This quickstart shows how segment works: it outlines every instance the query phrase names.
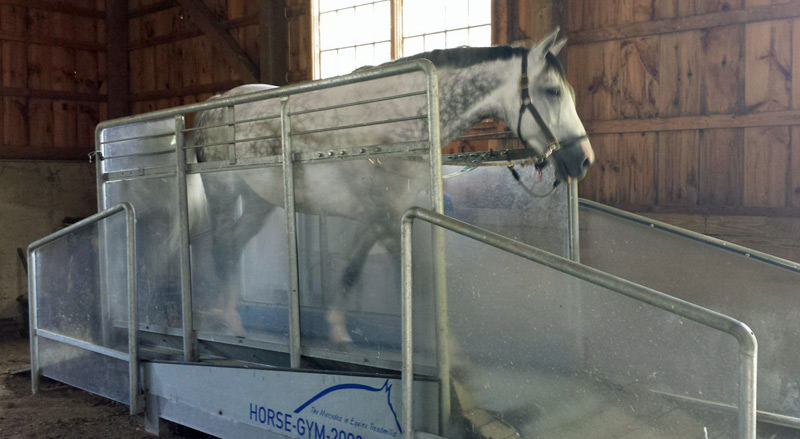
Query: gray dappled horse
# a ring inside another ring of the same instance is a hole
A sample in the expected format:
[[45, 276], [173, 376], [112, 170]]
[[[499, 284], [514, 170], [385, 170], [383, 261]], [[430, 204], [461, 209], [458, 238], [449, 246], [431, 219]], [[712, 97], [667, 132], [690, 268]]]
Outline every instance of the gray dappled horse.
[[[573, 93], [555, 56], [566, 41], [556, 41], [557, 30], [529, 49], [507, 46], [439, 50], [410, 57], [429, 59], [435, 66], [438, 74], [441, 142], [444, 146], [479, 121], [491, 117], [503, 120], [532, 152], [532, 157], [553, 165], [558, 182], [583, 178], [594, 157], [586, 132], [576, 112]], [[430, 183], [422, 180], [416, 188], [406, 178], [396, 181], [405, 191], [383, 192], [379, 198], [351, 180], [370, 171], [389, 181], [396, 175], [414, 175], [413, 167], [422, 165], [417, 160], [382, 160], [365, 172], [362, 160], [323, 162], [310, 166], [298, 166], [295, 170], [295, 199], [297, 212], [338, 216], [363, 221], [365, 226], [355, 241], [340, 287], [334, 287], [334, 303], [326, 316], [332, 342], [349, 342], [343, 311], [347, 293], [359, 277], [370, 249], [379, 242], [393, 255], [399, 255], [400, 216]], [[203, 180], [205, 194], [218, 201], [208, 207], [214, 239], [213, 250], [217, 274], [224, 282], [234, 279], [235, 266], [245, 245], [263, 227], [270, 206], [283, 206], [284, 200], [281, 172], [263, 172], [242, 178], [232, 172], [212, 183]], [[355, 145], [376, 145], [400, 142], [427, 132], [425, 120], [394, 126], [376, 125], [355, 130], [342, 130], [332, 137], [329, 133], [311, 134], [292, 140], [293, 151], [316, 151], [351, 147]], [[324, 112], [312, 121], [301, 116], [292, 118], [292, 132], [313, 131], [313, 126], [335, 126], [337, 119], [356, 111], [356, 117], [367, 119], [376, 115], [388, 119], [399, 114], [425, 114], [427, 108], [422, 100], [400, 99]], [[346, 98], [350, 102], [380, 96], [395, 81], [414, 81], [402, 76], [291, 96], [292, 111], [334, 105]], [[194, 146], [224, 144], [228, 134], [224, 110], [211, 110], [198, 114], [196, 127], [209, 127], [195, 131], [190, 143]], [[280, 101], [274, 99], [235, 106], [236, 121], [245, 121], [277, 113]], [[246, 139], [280, 134], [280, 120], [247, 123], [237, 126], [236, 139]], [[281, 155], [280, 138], [245, 142], [237, 145], [237, 154], [265, 156]], [[228, 160], [228, 146], [197, 147], [197, 162]], [[245, 85], [220, 96], [234, 96], [270, 88], [265, 85]], [[237, 319], [234, 302], [228, 306], [227, 319]], [[331, 188], [336, 188], [337, 197], [328, 196]], [[417, 89], [424, 89], [422, 81]]]

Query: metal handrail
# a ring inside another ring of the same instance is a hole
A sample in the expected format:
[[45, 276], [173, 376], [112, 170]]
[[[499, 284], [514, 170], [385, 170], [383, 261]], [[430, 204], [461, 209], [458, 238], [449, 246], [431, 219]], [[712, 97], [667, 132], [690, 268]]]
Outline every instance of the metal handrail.
[[[29, 284], [29, 292], [31, 296], [29, 312], [30, 324], [32, 393], [38, 393], [40, 369], [38, 338], [42, 337], [58, 342], [96, 353], [129, 362], [129, 382], [130, 414], [138, 414], [142, 408], [139, 398], [139, 361], [137, 331], [138, 331], [136, 302], [135, 211], [131, 204], [123, 202], [78, 222], [32, 243], [28, 246]], [[128, 352], [127, 356], [116, 351], [98, 345], [68, 337], [38, 328], [37, 286], [38, 265], [36, 261], [36, 251], [41, 248], [100, 222], [110, 217], [124, 212], [126, 216], [126, 241], [127, 245], [126, 260], [128, 271], [127, 285], [129, 314], [128, 343]]]
[[[403, 215], [401, 235], [402, 263], [401, 267], [402, 285], [402, 356], [403, 360], [402, 377], [404, 418], [403, 423], [403, 438], [413, 439], [413, 356], [412, 305], [413, 286], [412, 265], [412, 239], [413, 221], [417, 219], [529, 260], [671, 313], [734, 336], [739, 344], [739, 373], [738, 430], [740, 439], [756, 439], [756, 385], [757, 343], [754, 333], [747, 325], [730, 317], [694, 304], [580, 264], [525, 244], [420, 207], [412, 207]], [[449, 383], [442, 382], [440, 387], [448, 387]]]

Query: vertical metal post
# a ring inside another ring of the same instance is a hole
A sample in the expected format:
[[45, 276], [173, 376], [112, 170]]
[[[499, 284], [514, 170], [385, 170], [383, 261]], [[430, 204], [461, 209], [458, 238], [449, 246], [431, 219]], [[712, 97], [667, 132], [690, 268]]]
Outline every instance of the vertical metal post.
[[[445, 252], [444, 245], [444, 232], [440, 227], [432, 228], [432, 248], [434, 279], [434, 291], [436, 314], [436, 335], [438, 377], [440, 384], [439, 419], [440, 432], [447, 436], [446, 428], [449, 424], [451, 407], [450, 376], [449, 321], [448, 317]], [[430, 154], [432, 201], [435, 213], [443, 214], [444, 209], [443, 192], [440, 128], [439, 123], [439, 109], [438, 76], [432, 64], [427, 72], [428, 134], [430, 145]]]
[[133, 206], [128, 203], [122, 203], [126, 216], [126, 229], [127, 259], [126, 257], [128, 280], [127, 278], [128, 294], [129, 320], [128, 336], [129, 358], [129, 385], [130, 413], [134, 415], [140, 412], [142, 407], [139, 391], [139, 365], [137, 297], [136, 293], [137, 287], [136, 253], [135, 212]]
[[228, 157], [230, 165], [234, 165], [237, 163], [236, 150], [235, 137], [236, 133], [235, 114], [235, 107], [232, 105], [226, 107], [224, 112], [225, 116], [225, 122], [227, 123], [228, 135], [230, 142], [228, 145]]
[[185, 125], [185, 119], [183, 115], [175, 116], [176, 178], [177, 191], [178, 221], [180, 240], [180, 268], [183, 342], [184, 360], [188, 362], [197, 360], [196, 338], [193, 328], [191, 274], [189, 242], [189, 225], [186, 168], [185, 137], [184, 133]]
[[36, 293], [37, 289], [37, 278], [38, 272], [35, 251], [29, 248], [28, 253], [28, 259], [29, 275], [28, 279], [29, 301], [29, 320], [31, 363], [31, 372], [32, 394], [38, 393], [40, 373], [39, 349], [38, 328], [38, 308], [37, 304], [38, 300]]
[[289, 98], [284, 96], [281, 100], [281, 123], [283, 162], [284, 192], [284, 203], [287, 219], [287, 227], [290, 287], [289, 292], [289, 335], [290, 367], [295, 368], [300, 368], [300, 351], [301, 347], [300, 330], [299, 274], [297, 244], [297, 231], [295, 209], [295, 202], [290, 120], [288, 113]]
[[404, 216], [401, 225], [401, 301], [402, 363], [401, 378], [403, 401], [403, 416], [402, 433], [404, 439], [413, 439], [414, 435], [413, 428], [413, 384], [414, 380], [413, 369], [413, 307], [412, 298], [413, 294], [412, 253], [412, 241], [413, 219]]
[[568, 186], [567, 197], [568, 222], [567, 250], [566, 254], [568, 259], [576, 262], [580, 262], [579, 220], [578, 183], [576, 180], [572, 179]]
[[757, 343], [753, 335], [750, 342], [746, 344], [740, 339], [739, 368], [739, 400], [738, 429], [740, 438], [751, 439], [756, 439], [757, 401]]

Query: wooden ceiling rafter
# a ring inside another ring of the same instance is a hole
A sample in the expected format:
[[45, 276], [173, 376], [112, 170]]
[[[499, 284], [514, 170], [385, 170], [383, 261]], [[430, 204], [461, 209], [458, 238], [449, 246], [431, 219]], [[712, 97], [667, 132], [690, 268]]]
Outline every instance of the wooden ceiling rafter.
[[226, 60], [237, 75], [246, 83], [260, 83], [260, 73], [259, 68], [249, 57], [245, 51], [234, 39], [220, 22], [215, 15], [202, 0], [176, 0], [189, 14], [190, 18], [203, 32], [217, 49], [222, 57]]

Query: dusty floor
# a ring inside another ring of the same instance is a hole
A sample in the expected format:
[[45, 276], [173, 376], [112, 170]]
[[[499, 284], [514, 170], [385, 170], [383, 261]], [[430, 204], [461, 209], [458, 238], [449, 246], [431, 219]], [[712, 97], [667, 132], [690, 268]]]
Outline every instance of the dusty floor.
[[[129, 416], [128, 406], [46, 379], [41, 380], [40, 392], [35, 396], [31, 394], [31, 382], [29, 372], [18, 372], [29, 367], [29, 346], [27, 338], [10, 340], [0, 340], [0, 438], [9, 439], [90, 439], [94, 438], [113, 439], [154, 438], [144, 431], [142, 416]], [[207, 435], [172, 424], [167, 434], [161, 437], [170, 439], [193, 438], [210, 438]]]

